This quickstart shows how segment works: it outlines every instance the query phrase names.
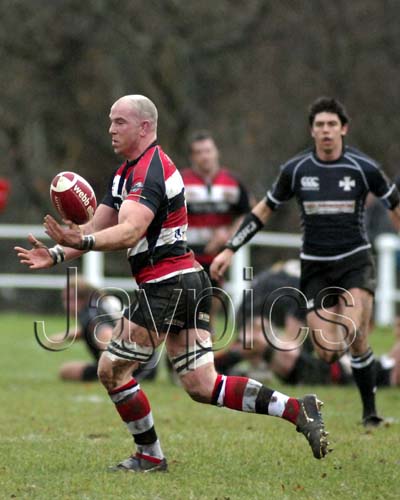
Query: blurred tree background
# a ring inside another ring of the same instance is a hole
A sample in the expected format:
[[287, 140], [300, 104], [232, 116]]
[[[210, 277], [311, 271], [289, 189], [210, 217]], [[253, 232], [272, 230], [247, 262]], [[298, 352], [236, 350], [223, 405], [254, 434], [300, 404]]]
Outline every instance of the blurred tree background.
[[[198, 128], [208, 128], [214, 133], [221, 150], [223, 163], [236, 170], [256, 197], [260, 199], [278, 171], [278, 165], [310, 143], [306, 117], [308, 104], [321, 95], [332, 95], [344, 101], [352, 118], [350, 142], [379, 160], [391, 176], [398, 173], [400, 123], [396, 112], [399, 102], [400, 47], [399, 42], [400, 1], [394, 0], [334, 0], [245, 0], [119, 0], [0, 0], [0, 58], [2, 73], [0, 84], [0, 150], [2, 158], [0, 176], [10, 179], [12, 187], [10, 202], [0, 217], [1, 223], [39, 223], [46, 212], [51, 211], [48, 190], [51, 179], [61, 170], [77, 171], [91, 182], [101, 200], [106, 180], [118, 163], [112, 151], [108, 134], [108, 112], [113, 101], [126, 93], [142, 93], [151, 98], [159, 109], [159, 140], [180, 168], [187, 164], [186, 141], [190, 132]], [[296, 203], [292, 203], [274, 216], [267, 229], [299, 232]], [[14, 243], [1, 240], [0, 259], [7, 268], [21, 271], [11, 250]]]

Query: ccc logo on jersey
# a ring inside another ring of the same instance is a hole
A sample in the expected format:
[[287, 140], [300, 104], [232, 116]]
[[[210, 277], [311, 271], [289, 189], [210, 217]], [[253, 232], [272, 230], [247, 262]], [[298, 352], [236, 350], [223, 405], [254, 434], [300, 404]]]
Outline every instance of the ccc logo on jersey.
[[319, 190], [320, 186], [319, 185], [319, 178], [314, 176], [303, 176], [300, 181], [302, 190]]

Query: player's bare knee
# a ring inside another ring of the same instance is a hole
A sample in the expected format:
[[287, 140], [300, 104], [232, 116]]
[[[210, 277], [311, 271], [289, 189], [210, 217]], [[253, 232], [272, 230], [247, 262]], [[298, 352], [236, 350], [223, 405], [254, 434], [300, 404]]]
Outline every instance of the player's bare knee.
[[193, 401], [205, 404], [209, 404], [211, 400], [210, 397], [208, 397], [200, 393], [194, 392], [187, 392]]
[[210, 363], [194, 370], [189, 370], [181, 376], [181, 381], [185, 390], [194, 401], [204, 403], [210, 403], [212, 399], [212, 395], [217, 375], [213, 364]]
[[97, 372], [98, 378], [105, 388], [109, 391], [115, 388], [115, 380], [113, 369], [111, 364], [107, 363], [99, 363], [99, 364]]

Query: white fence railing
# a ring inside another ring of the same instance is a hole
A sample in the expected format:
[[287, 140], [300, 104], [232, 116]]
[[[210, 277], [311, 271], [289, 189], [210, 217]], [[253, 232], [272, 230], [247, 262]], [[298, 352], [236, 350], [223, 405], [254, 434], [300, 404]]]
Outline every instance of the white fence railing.
[[[393, 322], [395, 315], [395, 304], [400, 301], [400, 292], [397, 288], [396, 277], [396, 252], [400, 250], [400, 239], [396, 235], [390, 234], [379, 235], [376, 241], [376, 246], [378, 253], [377, 272], [378, 282], [376, 294], [375, 318], [378, 325], [388, 325]], [[251, 266], [250, 253], [250, 246], [259, 246], [285, 248], [299, 248], [301, 243], [301, 236], [297, 234], [266, 232], [260, 232], [246, 245], [235, 254], [230, 273], [230, 278], [224, 286], [235, 304], [240, 303], [243, 295], [243, 290], [250, 285], [242, 278], [244, 269]], [[105, 277], [104, 272], [104, 252], [91, 252], [83, 255], [82, 273], [86, 279], [96, 286], [106, 286], [119, 287], [131, 291], [135, 286], [132, 278], [114, 277]], [[32, 272], [26, 272], [26, 270], [18, 274], [0, 273], [0, 287], [17, 288], [62, 289], [65, 285], [65, 276]], [[40, 239], [49, 239], [41, 226], [31, 225], [22, 225], [0, 224], [0, 239], [26, 240], [28, 234], [32, 233]]]
[[375, 319], [377, 324], [382, 325], [387, 325], [392, 324], [396, 314], [396, 302], [400, 302], [400, 291], [397, 287], [397, 254], [400, 250], [400, 239], [397, 235], [388, 233], [378, 236], [375, 241], [375, 246], [377, 250], [378, 257], [377, 268], [377, 275], [378, 281], [377, 286], [375, 308]]

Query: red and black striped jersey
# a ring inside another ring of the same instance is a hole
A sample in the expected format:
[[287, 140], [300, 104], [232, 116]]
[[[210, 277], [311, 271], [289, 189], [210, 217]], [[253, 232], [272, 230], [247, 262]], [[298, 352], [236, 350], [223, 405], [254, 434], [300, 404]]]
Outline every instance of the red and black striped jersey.
[[137, 283], [162, 281], [182, 272], [189, 272], [193, 270], [194, 262], [194, 256], [192, 251], [188, 249], [186, 241], [186, 232], [188, 222], [183, 180], [179, 172], [172, 161], [155, 142], [148, 147], [138, 159], [127, 161], [118, 168], [111, 177], [107, 193], [102, 202], [118, 211], [124, 200], [132, 200], [144, 205], [154, 212], [154, 217], [145, 234], [133, 248], [128, 249], [128, 258], [131, 265], [132, 273]]
[[187, 235], [188, 243], [195, 253], [197, 260], [203, 264], [210, 264], [215, 255], [205, 254], [204, 249], [213, 236], [213, 230], [222, 227], [227, 227], [231, 225], [235, 218], [250, 211], [249, 197], [245, 189], [236, 177], [227, 168], [221, 168], [209, 184], [191, 168], [187, 168], [182, 171], [182, 176], [185, 186], [189, 226]]

